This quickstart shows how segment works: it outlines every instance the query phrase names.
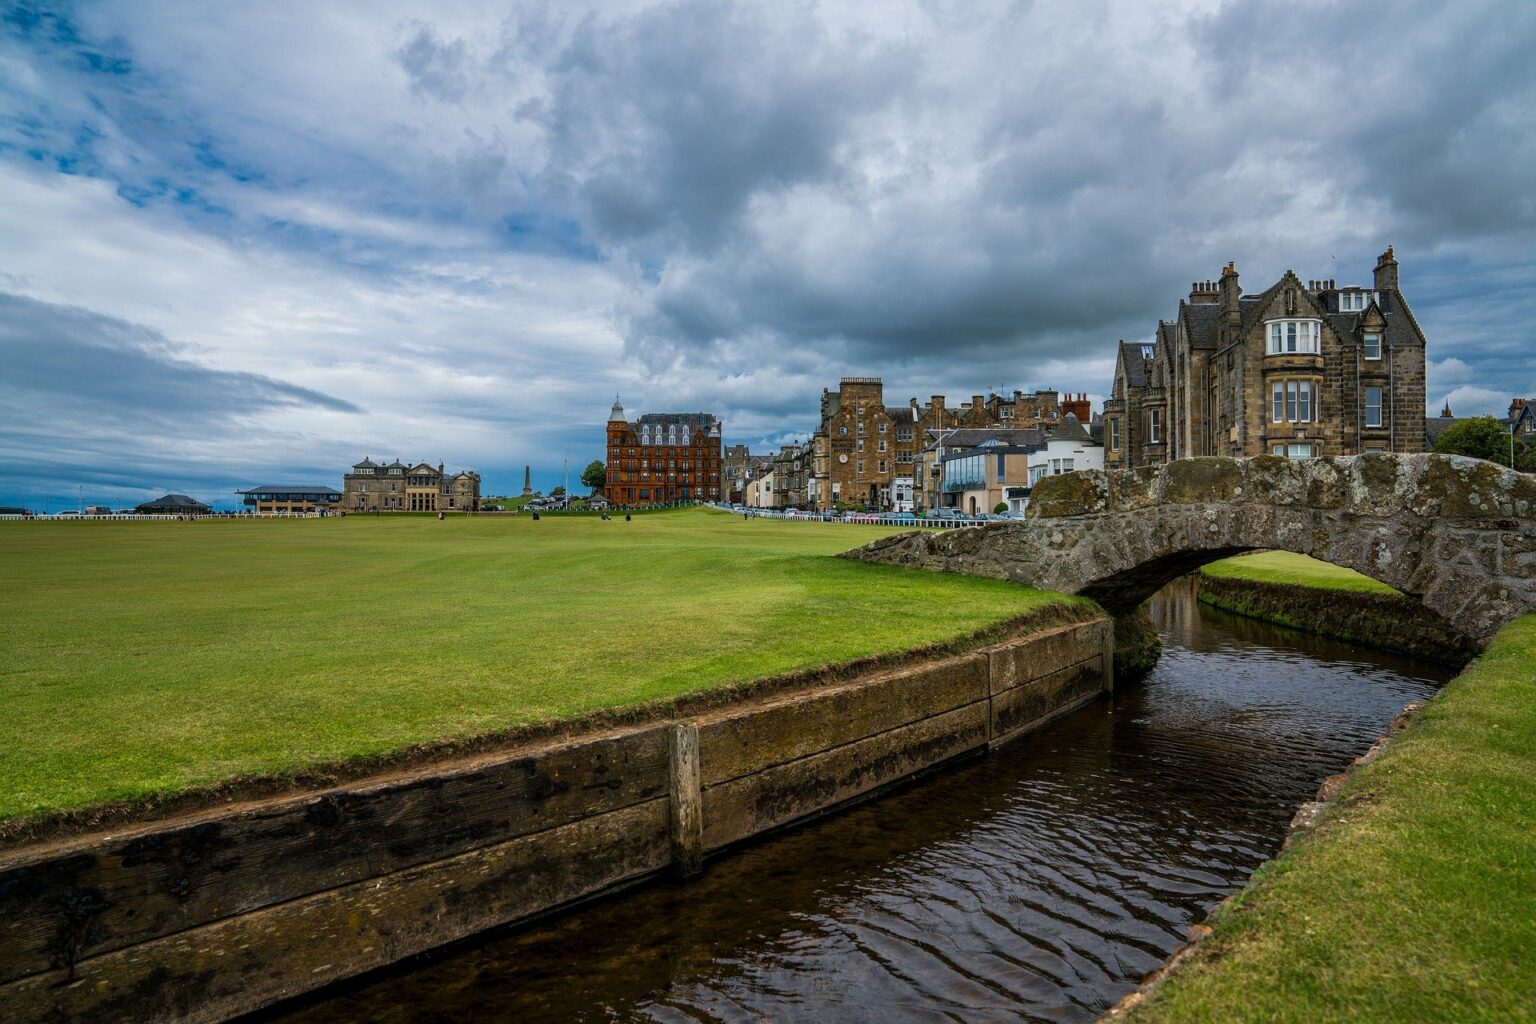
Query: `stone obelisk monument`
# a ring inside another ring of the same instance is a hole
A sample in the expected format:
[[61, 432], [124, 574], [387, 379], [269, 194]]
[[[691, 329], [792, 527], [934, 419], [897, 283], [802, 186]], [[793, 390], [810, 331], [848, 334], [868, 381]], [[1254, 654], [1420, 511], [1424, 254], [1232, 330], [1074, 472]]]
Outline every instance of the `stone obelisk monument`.
[[522, 496], [529, 497], [533, 495], [533, 490], [531, 486], [531, 474], [529, 466], [525, 465], [525, 474], [524, 483], [522, 491]]

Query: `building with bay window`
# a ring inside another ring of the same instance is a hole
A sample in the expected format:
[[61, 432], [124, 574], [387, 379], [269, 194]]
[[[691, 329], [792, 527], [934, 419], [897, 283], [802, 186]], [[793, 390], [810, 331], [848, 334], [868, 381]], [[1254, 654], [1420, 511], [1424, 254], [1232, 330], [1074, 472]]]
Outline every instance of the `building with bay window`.
[[606, 426], [606, 466], [605, 495], [612, 504], [627, 507], [688, 501], [719, 501], [722, 495], [722, 445], [720, 420], [710, 413], [649, 413], [629, 422], [621, 403], [616, 399]]
[[1120, 343], [1111, 395], [1103, 411], [1106, 466], [1131, 469], [1185, 457], [1275, 455], [1300, 458], [1374, 451], [1424, 452], [1426, 339], [1399, 288], [1398, 264], [1390, 247], [1380, 256], [1370, 286], [1340, 286], [1333, 280], [1300, 281], [1290, 270], [1263, 292], [1243, 295], [1235, 266], [1229, 263], [1217, 281], [1197, 282], [1173, 319], [1159, 322], [1151, 342]]

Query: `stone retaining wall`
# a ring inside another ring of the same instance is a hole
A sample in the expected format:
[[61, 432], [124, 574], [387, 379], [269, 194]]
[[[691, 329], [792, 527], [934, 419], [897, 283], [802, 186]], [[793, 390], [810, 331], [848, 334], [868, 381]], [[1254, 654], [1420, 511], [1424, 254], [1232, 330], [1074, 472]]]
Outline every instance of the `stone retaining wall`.
[[1113, 688], [1112, 622], [1103, 618], [1043, 630], [970, 652], [674, 719], [354, 783], [0, 852], [0, 1019], [8, 1021], [220, 1021], [498, 925], [519, 921], [669, 870], [685, 875], [701, 870], [704, 854], [826, 811], [965, 755], [1008, 742]]
[[1418, 601], [1400, 594], [1334, 591], [1302, 585], [1273, 583], [1197, 573], [1199, 601], [1225, 611], [1347, 641], [1460, 666], [1477, 654], [1468, 638]]

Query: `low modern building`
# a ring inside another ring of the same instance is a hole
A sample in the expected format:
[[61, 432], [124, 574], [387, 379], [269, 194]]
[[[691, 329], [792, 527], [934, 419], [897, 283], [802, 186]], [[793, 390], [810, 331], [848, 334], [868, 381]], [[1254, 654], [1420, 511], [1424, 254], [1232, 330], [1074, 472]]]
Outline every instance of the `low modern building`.
[[305, 514], [313, 512], [327, 512], [337, 509], [341, 505], [342, 493], [332, 488], [314, 485], [286, 484], [267, 484], [237, 492], [244, 495], [244, 504], [258, 515], [289, 514]]
[[424, 462], [409, 466], [397, 460], [388, 464], [376, 463], [367, 457], [345, 474], [342, 507], [353, 512], [378, 511], [474, 511], [479, 509], [481, 477], [478, 473], [467, 469], [454, 474], [446, 474], [443, 462], [434, 467]]
[[165, 514], [188, 515], [209, 514], [212, 510], [210, 506], [185, 495], [172, 493], [164, 495], [154, 500], [137, 505], [134, 510], [137, 514]]
[[925, 509], [951, 509], [969, 514], [992, 513], [1006, 503], [1008, 513], [1022, 513], [1027, 505], [1033, 485], [1045, 476], [1105, 467], [1104, 450], [1072, 412], [1053, 427], [1028, 430], [966, 430], [942, 431], [924, 455], [924, 473], [932, 473], [932, 481], [926, 484]]
[[605, 495], [611, 503], [621, 506], [663, 504], [681, 501], [718, 501], [722, 494], [721, 466], [722, 460], [721, 421], [711, 413], [649, 413], [629, 422], [620, 401], [614, 401], [606, 427], [607, 453]]

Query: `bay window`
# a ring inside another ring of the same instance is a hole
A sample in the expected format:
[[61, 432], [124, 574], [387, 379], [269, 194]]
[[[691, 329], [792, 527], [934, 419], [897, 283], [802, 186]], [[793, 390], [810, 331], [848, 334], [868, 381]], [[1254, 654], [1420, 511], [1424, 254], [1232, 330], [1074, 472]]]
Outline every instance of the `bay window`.
[[1316, 354], [1320, 352], [1320, 320], [1274, 320], [1268, 323], [1266, 352], [1270, 355], [1287, 354]]
[[1161, 410], [1157, 409], [1153, 409], [1148, 411], [1148, 443], [1153, 444], [1161, 443]]
[[1271, 447], [1273, 455], [1298, 460], [1311, 458], [1313, 454], [1312, 446], [1308, 444], [1276, 444]]
[[1272, 423], [1311, 423], [1316, 417], [1317, 382], [1307, 380], [1272, 381]]

